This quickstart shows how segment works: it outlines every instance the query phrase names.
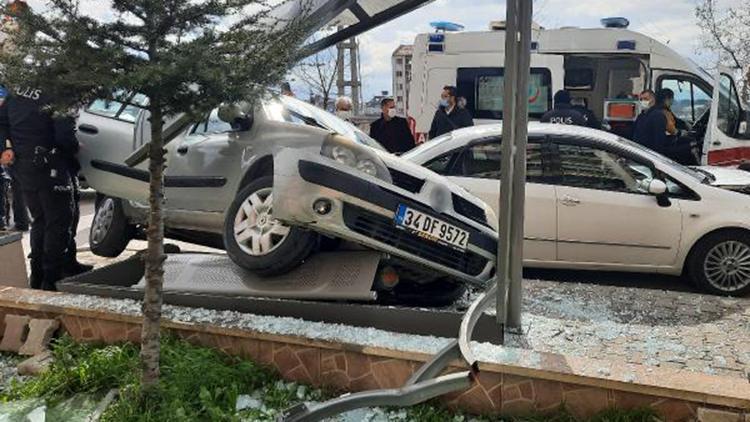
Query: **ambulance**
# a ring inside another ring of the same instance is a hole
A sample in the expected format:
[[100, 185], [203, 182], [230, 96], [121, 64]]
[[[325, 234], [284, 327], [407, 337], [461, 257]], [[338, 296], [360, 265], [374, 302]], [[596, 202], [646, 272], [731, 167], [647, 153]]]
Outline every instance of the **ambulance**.
[[[636, 97], [644, 89], [670, 88], [676, 94], [672, 111], [685, 124], [685, 134], [696, 146], [697, 161], [704, 165], [736, 166], [750, 159], [749, 107], [741, 103], [733, 71], [721, 68], [715, 75], [711, 75], [691, 60], [682, 56], [666, 45], [648, 36], [628, 29], [629, 23], [625, 18], [602, 19], [603, 28], [573, 28], [545, 29], [535, 24], [532, 29], [531, 68], [529, 87], [529, 116], [531, 120], [538, 119], [553, 106], [553, 95], [558, 90], [566, 88], [579, 103], [583, 103], [603, 122], [606, 129], [624, 136], [632, 135], [634, 122], [641, 110]], [[455, 85], [478, 124], [502, 121], [505, 30], [504, 22], [493, 22], [489, 31], [469, 32], [451, 32], [439, 29], [436, 33], [421, 34], [416, 37], [412, 62], [412, 79], [408, 105], [408, 116], [419, 140], [426, 140], [442, 89], [446, 85]]]

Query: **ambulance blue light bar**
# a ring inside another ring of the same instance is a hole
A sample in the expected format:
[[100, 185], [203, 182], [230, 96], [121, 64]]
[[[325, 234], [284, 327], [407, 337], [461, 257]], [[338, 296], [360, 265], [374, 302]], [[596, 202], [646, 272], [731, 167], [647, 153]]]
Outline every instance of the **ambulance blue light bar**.
[[461, 31], [465, 29], [464, 25], [456, 23], [444, 21], [436, 21], [430, 23], [430, 27], [431, 26], [436, 29], [439, 33], [440, 31], [445, 32], [457, 32]]
[[601, 19], [601, 23], [603, 27], [608, 28], [619, 28], [623, 29], [628, 28], [630, 23], [628, 19], [623, 17], [610, 17]]

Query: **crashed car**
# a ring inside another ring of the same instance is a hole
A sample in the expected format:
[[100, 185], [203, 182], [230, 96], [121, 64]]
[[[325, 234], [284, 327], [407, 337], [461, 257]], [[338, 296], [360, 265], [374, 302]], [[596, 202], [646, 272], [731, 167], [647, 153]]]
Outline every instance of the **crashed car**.
[[[749, 174], [740, 170], [711, 167], [687, 168], [633, 142], [606, 132], [576, 126], [530, 123], [528, 130], [524, 263], [527, 267], [644, 272], [684, 275], [705, 291], [716, 294], [740, 296], [750, 293], [750, 197], [742, 193], [750, 193]], [[499, 194], [502, 127], [496, 124], [459, 130], [436, 139], [402, 156], [447, 177], [495, 207], [499, 207]]]
[[[386, 152], [373, 140], [352, 125], [309, 104], [286, 96], [269, 96], [246, 110], [214, 109], [203, 121], [192, 123], [168, 144], [165, 178], [165, 226], [168, 237], [224, 248], [235, 263], [260, 275], [277, 275], [294, 269], [319, 248], [322, 236], [353, 242], [386, 254], [392, 266], [418, 283], [427, 283], [444, 277], [478, 283], [491, 277], [496, 251], [496, 217], [491, 208], [459, 186], [422, 167]], [[145, 223], [148, 213], [148, 175], [145, 161], [133, 167], [125, 163], [148, 143], [148, 119], [137, 98], [127, 104], [97, 101], [80, 114], [78, 125], [81, 145], [80, 159], [87, 182], [99, 193], [96, 214], [91, 228], [90, 245], [94, 254], [117, 257]]]

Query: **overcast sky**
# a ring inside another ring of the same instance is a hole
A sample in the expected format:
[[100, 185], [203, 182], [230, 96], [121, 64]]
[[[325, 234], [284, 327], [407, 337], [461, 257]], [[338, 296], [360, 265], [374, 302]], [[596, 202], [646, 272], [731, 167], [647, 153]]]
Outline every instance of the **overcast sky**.
[[[693, 58], [700, 63], [708, 65], [716, 58], [700, 50], [700, 31], [696, 24], [695, 7], [698, 0], [535, 0], [535, 21], [548, 29], [563, 26], [598, 27], [602, 17], [623, 16], [631, 20], [630, 28], [648, 35], [669, 45], [682, 54]], [[433, 21], [451, 21], [465, 25], [466, 30], [486, 30], [491, 20], [505, 20], [505, 0], [435, 0], [434, 2], [418, 10], [360, 36], [361, 54], [365, 101], [383, 90], [391, 91], [391, 54], [399, 44], [411, 44], [417, 34], [433, 31], [428, 24]], [[84, 10], [100, 18], [109, 16], [109, 3], [101, 0], [82, 0]], [[43, 8], [47, 0], [28, 0], [29, 4], [36, 9]], [[734, 3], [738, 0], [721, 0], [722, 4]]]

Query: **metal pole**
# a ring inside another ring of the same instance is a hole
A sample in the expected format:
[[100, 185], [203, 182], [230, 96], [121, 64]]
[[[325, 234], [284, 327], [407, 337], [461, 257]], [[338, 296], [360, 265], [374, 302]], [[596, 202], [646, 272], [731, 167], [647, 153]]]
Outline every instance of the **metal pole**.
[[528, 135], [528, 99], [530, 67], [532, 14], [533, 2], [529, 0], [520, 0], [518, 11], [519, 32], [516, 76], [517, 80], [516, 105], [516, 115], [513, 122], [516, 126], [513, 133], [515, 146], [511, 232], [512, 247], [510, 251], [510, 287], [509, 292], [507, 326], [513, 329], [520, 329], [521, 325], [524, 233], [526, 166]]
[[512, 223], [510, 203], [512, 199], [513, 161], [513, 143], [508, 141], [513, 139], [513, 134], [516, 102], [512, 100], [515, 96], [516, 87], [515, 76], [515, 37], [511, 35], [517, 33], [517, 12], [518, 0], [507, 0], [506, 7], [505, 54], [504, 75], [503, 110], [503, 134], [501, 166], [501, 179], [498, 222], [499, 232], [496, 269], [498, 286], [496, 301], [496, 318], [503, 332], [507, 319], [507, 301], [510, 285], [510, 275], [509, 271], [510, 263], [511, 233], [509, 229]]
[[506, 325], [512, 328], [521, 328], [521, 292], [525, 187], [525, 178], [528, 108], [528, 80], [529, 76], [532, 0], [508, 0], [507, 5], [505, 48], [502, 158], [499, 215], [499, 238], [498, 242], [496, 314], [497, 320], [503, 329]]

